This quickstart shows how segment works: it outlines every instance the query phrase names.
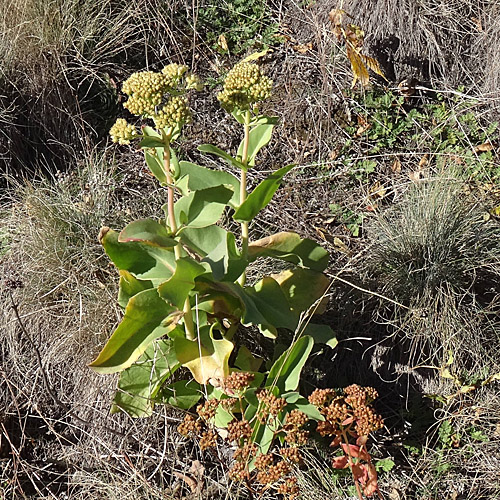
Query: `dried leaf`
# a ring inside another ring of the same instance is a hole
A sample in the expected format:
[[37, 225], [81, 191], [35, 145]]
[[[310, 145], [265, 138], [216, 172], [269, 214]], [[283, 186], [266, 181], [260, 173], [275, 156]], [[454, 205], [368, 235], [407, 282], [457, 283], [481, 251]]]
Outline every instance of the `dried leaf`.
[[334, 237], [333, 243], [336, 249], [343, 253], [348, 254], [349, 254], [349, 249], [345, 243], [339, 238], [338, 237]]
[[362, 86], [365, 87], [369, 84], [369, 75], [367, 69], [364, 64], [360, 56], [354, 48], [350, 44], [347, 47], [347, 57], [349, 58], [351, 65], [351, 69], [353, 73], [353, 81], [350, 88], [354, 88], [358, 80], [359, 80]]
[[362, 60], [366, 67], [367, 67], [380, 76], [387, 80], [381, 69], [379, 64], [377, 60], [372, 57], [368, 56], [365, 55], [360, 53], [361, 54], [359, 54]]
[[356, 134], [357, 137], [361, 136], [363, 133], [370, 129], [372, 125], [368, 121], [364, 116], [360, 115], [357, 116], [358, 128]]
[[348, 465], [348, 457], [344, 455], [339, 457], [335, 457], [332, 462], [332, 465], [334, 469], [343, 469], [347, 467]]
[[423, 169], [428, 163], [429, 162], [428, 158], [428, 154], [426, 153], [421, 159], [418, 165], [419, 169]]
[[262, 51], [253, 53], [244, 58], [241, 62], [249, 62], [257, 60], [263, 57], [268, 53], [270, 49], [268, 48]]
[[494, 146], [490, 143], [484, 143], [475, 147], [474, 150], [475, 153], [492, 151], [494, 148]]
[[180, 473], [176, 471], [173, 471], [173, 474], [178, 478], [185, 482], [193, 494], [197, 492], [197, 487], [198, 483], [192, 478], [184, 474]]
[[378, 491], [378, 487], [377, 476], [376, 470], [373, 464], [369, 463], [366, 467], [367, 471], [367, 475], [368, 477], [366, 481], [363, 485], [363, 492], [368, 498], [374, 494]]
[[491, 209], [490, 212], [492, 215], [500, 217], [500, 205]]
[[220, 34], [217, 41], [218, 46], [223, 50], [226, 51], [230, 50], [228, 48], [227, 40], [224, 34]]
[[402, 168], [401, 166], [401, 162], [397, 156], [391, 165], [391, 170], [395, 173], [400, 173]]
[[312, 50], [313, 46], [312, 42], [310, 42], [306, 44], [299, 44], [292, 47], [295, 51], [300, 53], [303, 54], [311, 50]]
[[385, 187], [378, 181], [377, 181], [370, 187], [369, 192], [370, 197], [377, 199], [381, 199], [385, 197], [387, 193], [387, 191]]

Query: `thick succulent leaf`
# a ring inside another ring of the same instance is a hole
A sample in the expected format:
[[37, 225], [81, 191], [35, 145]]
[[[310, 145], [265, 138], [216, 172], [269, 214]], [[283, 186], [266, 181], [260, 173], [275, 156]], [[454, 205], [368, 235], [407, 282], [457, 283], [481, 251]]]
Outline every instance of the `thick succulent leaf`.
[[232, 188], [221, 185], [195, 191], [177, 201], [174, 206], [176, 221], [178, 226], [188, 226], [191, 228], [202, 228], [216, 223], [220, 218], [228, 202], [231, 198], [233, 194]]
[[[270, 122], [256, 125], [251, 128], [249, 134], [248, 157], [247, 166], [254, 166], [256, 156], [261, 149], [268, 144], [271, 138], [274, 126], [274, 122]], [[237, 154], [237, 158], [241, 161], [244, 148], [244, 140], [240, 144]]]
[[232, 196], [228, 203], [233, 209], [239, 205], [240, 187], [240, 181], [233, 175], [224, 171], [211, 169], [191, 163], [192, 162], [181, 161], [179, 164], [179, 173], [176, 177], [177, 183], [181, 178], [188, 177], [188, 187], [190, 191], [194, 191], [222, 185], [232, 186], [233, 190]]
[[182, 380], [162, 387], [159, 396], [161, 399], [163, 404], [168, 404], [177, 408], [188, 410], [194, 406], [201, 398], [203, 394], [200, 385], [194, 381]]
[[288, 165], [272, 173], [251, 192], [246, 199], [235, 212], [233, 216], [234, 220], [241, 222], [247, 222], [253, 219], [271, 200], [279, 186], [283, 178], [293, 167], [293, 165]]
[[201, 256], [201, 257], [205, 257], [212, 252], [224, 241], [228, 240], [228, 232], [219, 226], [215, 225], [211, 225], [203, 228], [186, 228], [182, 230], [179, 236], [181, 242], [184, 245]]
[[257, 372], [262, 364], [263, 359], [254, 357], [248, 348], [243, 345], [239, 348], [235, 362], [235, 366], [240, 369], [247, 372]]
[[167, 178], [164, 170], [163, 163], [163, 159], [158, 156], [157, 154], [153, 154], [147, 150], [145, 150], [145, 159], [148, 166], [151, 172], [158, 181], [163, 185], [167, 185]]
[[160, 139], [156, 137], [145, 137], [140, 141], [139, 146], [142, 148], [150, 148], [163, 147], [164, 145], [163, 141]]
[[202, 260], [210, 265], [214, 279], [221, 281], [234, 281], [244, 272], [249, 262], [243, 258], [236, 246], [235, 238], [234, 234], [226, 231], [224, 239], [220, 240], [218, 245]]
[[271, 257], [289, 262], [321, 272], [327, 267], [329, 258], [328, 252], [315, 242], [313, 240], [301, 238], [298, 234], [291, 232], [282, 232], [250, 243], [248, 251], [250, 262], [259, 257]]
[[119, 290], [118, 297], [118, 302], [121, 307], [125, 308], [130, 298], [142, 291], [153, 287], [152, 282], [148, 280], [139, 280], [136, 278], [129, 272], [125, 270], [120, 270]]
[[172, 248], [168, 248], [156, 247], [138, 242], [119, 243], [118, 238], [118, 233], [112, 230], [108, 230], [102, 237], [101, 242], [107, 254], [119, 270], [125, 270], [130, 272], [137, 278], [141, 280], [150, 280], [156, 286], [166, 280], [172, 275], [175, 268], [175, 256]]
[[203, 384], [209, 383], [210, 379], [221, 380], [229, 375], [229, 357], [234, 347], [233, 343], [225, 339], [214, 339], [212, 331], [208, 328], [201, 328], [200, 331], [199, 339], [191, 341], [182, 336], [175, 336], [174, 342], [177, 358], [181, 364], [190, 370], [194, 378], [198, 383]]
[[160, 339], [151, 344], [137, 362], [125, 370], [121, 372], [118, 384], [118, 389], [113, 402], [111, 413], [115, 413], [121, 410], [133, 417], [145, 417], [151, 415], [157, 393], [164, 382], [181, 366], [176, 358], [173, 343], [170, 339]]
[[236, 168], [246, 170], [246, 167], [241, 162], [234, 158], [229, 154], [219, 148], [209, 144], [199, 145], [198, 149], [199, 151], [208, 153], [213, 154], [225, 160], [232, 166]]
[[289, 412], [296, 409], [302, 412], [311, 418], [317, 421], [324, 421], [325, 419], [316, 406], [311, 404], [308, 400], [296, 392], [289, 392], [281, 395], [287, 401], [287, 405], [286, 409], [288, 413]]
[[283, 353], [273, 365], [270, 370], [267, 378], [266, 387], [277, 387], [280, 393], [288, 391], [295, 391], [299, 384], [301, 372], [308, 358], [314, 344], [314, 340], [309, 336], [304, 336], [299, 339], [288, 349]]
[[174, 247], [177, 243], [177, 241], [169, 236], [167, 229], [162, 225], [152, 219], [140, 219], [130, 223], [119, 233], [118, 242], [125, 243], [134, 241], [149, 245], [167, 248]]
[[[297, 317], [303, 312], [307, 311], [315, 302], [323, 296], [328, 288], [330, 281], [324, 274], [314, 270], [298, 267], [293, 269], [284, 271], [273, 277], [280, 285], [288, 300], [291, 309]], [[319, 314], [324, 312], [324, 308], [319, 307], [315, 312]]]
[[336, 347], [338, 343], [338, 341], [333, 330], [327, 325], [308, 323], [305, 328], [303, 333], [310, 336], [314, 339], [315, 343], [320, 343], [325, 344], [332, 348], [332, 349]]
[[97, 358], [89, 366], [99, 373], [114, 373], [125, 369], [132, 365], [145, 351], [152, 341], [165, 335], [175, 328], [175, 324], [179, 317], [175, 315], [176, 309], [165, 302], [158, 294], [157, 290], [153, 288], [140, 292], [130, 299], [125, 310], [125, 314], [121, 322], [108, 341]]
[[183, 257], [177, 260], [177, 266], [174, 274], [166, 281], [158, 287], [158, 292], [160, 297], [181, 311], [186, 299], [195, 285], [195, 279], [206, 272], [205, 267], [189, 257]]

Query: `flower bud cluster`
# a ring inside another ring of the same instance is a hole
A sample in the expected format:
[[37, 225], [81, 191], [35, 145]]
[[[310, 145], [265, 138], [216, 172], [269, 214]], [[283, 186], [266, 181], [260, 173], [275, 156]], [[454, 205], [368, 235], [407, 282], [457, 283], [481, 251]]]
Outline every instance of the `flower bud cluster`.
[[196, 411], [200, 418], [206, 422], [210, 420], [215, 417], [216, 411], [219, 405], [220, 401], [216, 399], [212, 399], [207, 401], [202, 405], [197, 405]]
[[303, 463], [303, 458], [301, 453], [298, 447], [288, 447], [286, 448], [281, 448], [280, 453], [284, 460], [291, 462], [295, 464], [299, 464]]
[[[153, 119], [157, 129], [172, 128], [188, 123], [191, 119], [191, 115], [185, 94], [187, 90], [192, 89], [201, 90], [203, 86], [199, 78], [195, 75], [187, 72], [187, 66], [173, 63], [163, 68], [161, 72], [146, 71], [133, 73], [123, 84], [122, 91], [129, 97], [123, 106], [133, 114], [140, 117]], [[128, 125], [125, 120], [119, 119], [110, 131], [113, 141], [125, 144], [138, 135], [132, 125]]]
[[230, 112], [235, 109], [244, 110], [250, 109], [256, 103], [266, 99], [271, 95], [272, 81], [262, 73], [260, 69], [256, 64], [245, 62], [241, 62], [232, 68], [226, 76], [223, 88], [217, 97], [223, 107]]
[[217, 437], [215, 433], [214, 432], [210, 430], [203, 433], [199, 442], [200, 449], [203, 450], [216, 446]]
[[196, 436], [201, 433], [203, 427], [201, 422], [190, 414], [187, 414], [184, 419], [178, 427], [177, 429], [180, 434], [186, 437], [192, 435]]
[[110, 135], [113, 142], [121, 144], [128, 144], [137, 136], [137, 132], [134, 126], [130, 124], [123, 118], [118, 118], [115, 123], [110, 130]]

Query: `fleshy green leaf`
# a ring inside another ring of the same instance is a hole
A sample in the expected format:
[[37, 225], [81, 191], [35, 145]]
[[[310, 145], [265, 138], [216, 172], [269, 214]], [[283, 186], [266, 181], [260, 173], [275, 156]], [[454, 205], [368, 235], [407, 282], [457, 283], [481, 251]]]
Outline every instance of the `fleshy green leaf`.
[[263, 360], [259, 358], [254, 357], [248, 348], [243, 345], [239, 349], [235, 362], [235, 366], [244, 371], [251, 372], [257, 372], [262, 364]]
[[233, 187], [233, 194], [228, 203], [233, 209], [239, 205], [240, 187], [240, 182], [235, 176], [225, 171], [215, 170], [204, 167], [182, 160], [179, 164], [179, 172], [176, 177], [176, 181], [188, 176], [188, 187], [190, 191], [196, 191], [212, 187], [224, 185]]
[[133, 417], [145, 417], [151, 415], [156, 396], [161, 386], [181, 365], [176, 358], [172, 341], [168, 339], [162, 339], [152, 343], [138, 361], [128, 368], [121, 372], [118, 384], [118, 391], [115, 396], [110, 413], [115, 413], [121, 410]]
[[234, 220], [241, 222], [250, 221], [269, 203], [279, 186], [284, 176], [288, 172], [293, 168], [293, 165], [289, 165], [274, 172], [263, 181], [250, 193], [245, 201], [238, 207], [233, 216]]
[[123, 243], [135, 241], [154, 246], [164, 247], [166, 248], [173, 247], [177, 244], [176, 240], [170, 237], [166, 228], [157, 222], [151, 219], [141, 219], [129, 223], [120, 233], [118, 237], [118, 242]]
[[106, 344], [97, 358], [89, 366], [99, 373], [114, 373], [128, 368], [143, 354], [152, 341], [165, 335], [175, 328], [176, 317], [172, 315], [176, 310], [159, 297], [157, 290], [153, 288], [140, 292], [130, 299], [125, 310], [125, 316]]
[[[254, 166], [256, 156], [261, 149], [268, 144], [271, 138], [274, 126], [274, 123], [268, 123], [259, 124], [251, 128], [249, 134], [248, 157], [247, 166]], [[244, 140], [240, 144], [237, 154], [237, 158], [241, 159], [243, 154], [244, 144]]]
[[327, 325], [308, 323], [303, 333], [312, 337], [316, 343], [320, 343], [325, 344], [332, 348], [332, 349], [336, 347], [338, 343], [338, 341], [333, 330]]
[[241, 162], [234, 158], [229, 154], [219, 148], [209, 144], [199, 145], [198, 150], [202, 152], [213, 154], [225, 160], [232, 166], [236, 168], [246, 170], [246, 167]]
[[149, 151], [145, 150], [145, 159], [148, 166], [151, 172], [162, 185], [167, 185], [167, 178], [163, 166], [162, 160], [155, 154], [150, 153]]
[[325, 419], [316, 406], [312, 405], [308, 400], [296, 392], [289, 392], [282, 395], [283, 399], [287, 400], [287, 408], [288, 412], [294, 409], [296, 409], [302, 412], [311, 418], [317, 421], [324, 421]]
[[164, 145], [163, 141], [160, 139], [156, 137], [145, 137], [140, 141], [139, 146], [142, 148], [150, 148], [163, 147]]
[[147, 280], [139, 280], [136, 278], [129, 272], [125, 270], [120, 270], [119, 290], [118, 297], [118, 302], [121, 307], [125, 308], [130, 298], [134, 296], [138, 293], [142, 291], [153, 287], [151, 281]]
[[291, 232], [282, 232], [250, 243], [248, 251], [250, 262], [259, 257], [271, 257], [289, 262], [322, 272], [328, 265], [329, 256], [328, 252], [315, 242], [313, 240], [301, 238], [298, 234]]
[[159, 396], [162, 400], [162, 404], [168, 404], [181, 409], [188, 410], [194, 406], [202, 397], [202, 392], [199, 384], [194, 381], [190, 381], [182, 380], [163, 387], [160, 392]]
[[186, 225], [192, 228], [202, 228], [216, 223], [221, 217], [226, 205], [233, 195], [233, 191], [227, 187], [221, 185], [195, 191], [177, 201], [174, 206], [175, 215], [178, 226]]
[[183, 257], [177, 260], [177, 264], [175, 272], [169, 279], [158, 287], [158, 292], [161, 298], [168, 302], [181, 311], [190, 291], [195, 287], [195, 279], [206, 272], [205, 267], [189, 257]]
[[266, 387], [277, 387], [280, 393], [288, 391], [295, 391], [299, 384], [301, 372], [308, 358], [314, 344], [312, 337], [308, 336], [304, 336], [299, 339], [288, 349], [280, 356], [270, 369], [267, 380]]
[[[291, 310], [299, 317], [301, 313], [307, 311], [316, 301], [322, 297], [328, 288], [330, 281], [324, 274], [314, 270], [297, 267], [293, 269], [284, 271], [273, 277], [280, 285], [288, 300]], [[315, 312], [319, 314], [324, 313], [324, 308], [319, 307]]]
[[137, 278], [141, 280], [150, 280], [156, 286], [170, 277], [173, 273], [175, 266], [175, 256], [172, 248], [168, 248], [156, 247], [138, 242], [119, 243], [118, 238], [118, 233], [108, 229], [101, 238], [101, 242], [107, 254], [119, 270], [125, 270], [130, 272]]
[[230, 232], [225, 233], [226, 238], [219, 241], [219, 244], [202, 260], [210, 265], [214, 279], [222, 281], [235, 281], [243, 272], [246, 268], [248, 263], [242, 256], [236, 246], [234, 234]]
[[200, 328], [200, 339], [191, 341], [182, 336], [175, 336], [174, 342], [177, 358], [181, 364], [190, 370], [195, 380], [201, 384], [206, 384], [212, 379], [225, 379], [229, 374], [228, 360], [234, 346], [229, 340], [223, 339], [215, 339], [211, 330], [207, 328]]
[[227, 235], [227, 231], [221, 227], [216, 225], [212, 225], [202, 228], [186, 228], [182, 230], [179, 236], [182, 243], [187, 247], [198, 254], [202, 257], [205, 257], [219, 246], [222, 241], [226, 241], [228, 237]]

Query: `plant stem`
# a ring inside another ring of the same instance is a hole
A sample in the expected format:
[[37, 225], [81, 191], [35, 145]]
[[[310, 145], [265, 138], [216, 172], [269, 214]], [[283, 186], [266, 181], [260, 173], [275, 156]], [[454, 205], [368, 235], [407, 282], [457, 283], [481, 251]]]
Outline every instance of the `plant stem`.
[[[175, 234], [178, 228], [175, 218], [174, 205], [174, 191], [171, 169], [170, 136], [162, 133], [164, 144], [164, 169], [167, 181], [167, 208], [170, 230]], [[184, 315], [184, 321], [186, 337], [189, 340], [195, 340], [196, 337], [194, 323], [192, 317], [192, 312], [189, 297], [189, 295], [185, 301], [183, 309]], [[175, 258], [177, 262], [182, 256], [182, 248], [179, 242], [174, 248]]]
[[[248, 109], [245, 114], [244, 131], [244, 136], [242, 156], [241, 160], [245, 168], [241, 170], [240, 183], [240, 205], [246, 200], [247, 194], [246, 186], [247, 182], [247, 172], [246, 168], [248, 163], [248, 153], [250, 133], [250, 112]], [[241, 238], [242, 256], [246, 259], [248, 255], [249, 234], [248, 227], [248, 222], [241, 222]], [[246, 271], [241, 276], [238, 281], [241, 286], [244, 286], [246, 279]]]

